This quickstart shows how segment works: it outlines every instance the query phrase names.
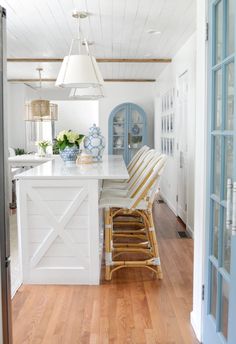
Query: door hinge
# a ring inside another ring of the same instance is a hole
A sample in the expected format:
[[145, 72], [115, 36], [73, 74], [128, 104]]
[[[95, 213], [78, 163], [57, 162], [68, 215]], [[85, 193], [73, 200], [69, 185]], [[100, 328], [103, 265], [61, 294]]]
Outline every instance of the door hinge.
[[187, 213], [187, 204], [185, 204], [185, 210]]
[[205, 299], [205, 285], [202, 285], [202, 301], [206, 300]]
[[205, 38], [206, 43], [209, 39], [209, 24], [210, 23], [206, 22], [205, 37]]
[[176, 195], [176, 202], [178, 202], [178, 195]]

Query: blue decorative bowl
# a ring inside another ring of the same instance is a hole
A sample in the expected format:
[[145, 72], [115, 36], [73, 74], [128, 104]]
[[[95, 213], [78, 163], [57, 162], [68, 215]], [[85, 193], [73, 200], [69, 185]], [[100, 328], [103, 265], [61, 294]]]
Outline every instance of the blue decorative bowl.
[[71, 147], [67, 147], [63, 150], [60, 150], [60, 155], [62, 159], [65, 163], [74, 163], [76, 161], [78, 154], [79, 156], [80, 150], [77, 146], [73, 146]]

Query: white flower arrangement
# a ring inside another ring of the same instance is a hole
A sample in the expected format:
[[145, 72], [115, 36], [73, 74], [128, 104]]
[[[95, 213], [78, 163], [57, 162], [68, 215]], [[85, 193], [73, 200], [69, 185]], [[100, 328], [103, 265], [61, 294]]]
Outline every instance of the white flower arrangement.
[[42, 140], [40, 141], [36, 141], [35, 145], [40, 148], [41, 152], [42, 157], [43, 156], [46, 155], [47, 149], [48, 147], [52, 145], [52, 143], [50, 141], [46, 140]]
[[42, 140], [40, 141], [36, 141], [35, 145], [43, 149], [45, 149], [53, 144], [49, 141], [47, 140]]
[[63, 150], [67, 147], [77, 146], [79, 149], [80, 144], [83, 140], [85, 135], [79, 134], [77, 132], [69, 130], [64, 130], [60, 132], [59, 133], [56, 138], [57, 144], [60, 150]]

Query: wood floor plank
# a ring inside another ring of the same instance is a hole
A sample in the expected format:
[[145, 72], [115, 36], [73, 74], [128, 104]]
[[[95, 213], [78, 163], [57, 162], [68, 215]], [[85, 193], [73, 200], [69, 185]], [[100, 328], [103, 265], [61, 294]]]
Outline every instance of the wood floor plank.
[[193, 247], [193, 241], [189, 239], [179, 239], [177, 231], [184, 230], [182, 222], [178, 220], [165, 204], [159, 204], [155, 203], [154, 216], [157, 232], [164, 277], [162, 281], [155, 279], [151, 271], [143, 269], [123, 269], [116, 272], [111, 282], [101, 281], [101, 286], [22, 286], [16, 294], [13, 300], [13, 332], [14, 344], [129, 344], [198, 344], [190, 324], [190, 315], [192, 304]]

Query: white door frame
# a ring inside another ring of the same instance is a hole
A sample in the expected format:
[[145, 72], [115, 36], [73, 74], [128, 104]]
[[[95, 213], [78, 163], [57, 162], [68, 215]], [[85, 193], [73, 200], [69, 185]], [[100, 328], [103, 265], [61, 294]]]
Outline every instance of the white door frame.
[[[189, 72], [187, 68], [182, 74], [178, 76], [178, 81], [177, 79], [178, 87], [177, 109], [178, 115], [177, 114], [178, 122], [178, 126], [177, 131], [178, 135], [177, 142], [177, 152], [178, 150], [177, 159], [177, 172], [178, 176], [177, 181], [177, 193], [178, 197], [177, 202], [177, 214], [186, 225], [187, 228], [187, 203], [188, 199], [187, 198], [188, 178], [187, 174], [188, 168], [187, 166], [188, 162], [188, 155], [187, 151], [188, 139], [187, 127], [188, 129], [189, 99], [188, 88], [189, 76]], [[183, 107], [183, 99], [181, 99], [181, 87], [184, 85], [180, 85], [182, 78], [186, 78], [187, 79], [186, 106], [186, 111], [183, 116], [183, 108], [181, 111], [181, 104]], [[184, 204], [180, 205], [181, 191], [184, 187], [184, 192], [182, 193], [184, 197]], [[183, 133], [184, 131], [184, 141], [181, 148], [180, 140], [182, 139]], [[183, 128], [183, 123], [185, 127]], [[183, 179], [183, 174], [185, 175]], [[181, 129], [183, 129], [182, 133]]]
[[195, 200], [194, 241], [194, 269], [193, 292], [193, 310], [191, 314], [191, 322], [197, 337], [199, 341], [202, 341], [203, 304], [202, 297], [202, 285], [204, 285], [205, 244], [205, 233], [206, 229], [205, 224], [206, 191], [207, 147], [207, 64], [207, 51], [206, 32], [207, 12], [208, 0], [198, 0], [196, 6], [197, 4], [197, 47], [196, 70], [196, 138], [195, 161]]

